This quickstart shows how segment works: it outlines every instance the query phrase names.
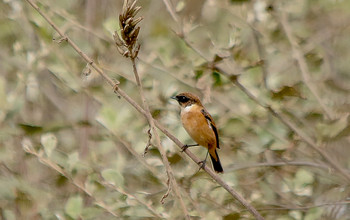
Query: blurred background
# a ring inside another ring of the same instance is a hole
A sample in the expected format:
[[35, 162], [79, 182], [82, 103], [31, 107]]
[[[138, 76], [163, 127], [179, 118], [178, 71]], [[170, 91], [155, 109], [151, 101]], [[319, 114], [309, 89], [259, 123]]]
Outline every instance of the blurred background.
[[[306, 0], [284, 1], [262, 0], [171, 0], [140, 0], [137, 4], [142, 6], [139, 41], [141, 46], [137, 66], [153, 116], [183, 143], [194, 144], [180, 123], [178, 104], [169, 98], [180, 92], [188, 91], [199, 95], [216, 122], [221, 140], [220, 156], [225, 172], [221, 177], [255, 207], [267, 219], [350, 219], [349, 204], [350, 149], [349, 145], [350, 73], [350, 0]], [[153, 144], [146, 156], [142, 156], [148, 140], [148, 122], [127, 102], [116, 95], [111, 87], [76, 53], [26, 1], [4, 0], [0, 2], [0, 206], [1, 219], [184, 219], [183, 211], [172, 191], [162, 205], [160, 201], [167, 190], [167, 176], [158, 151]], [[141, 101], [132, 71], [131, 61], [120, 55], [114, 44], [112, 34], [119, 29], [118, 17], [124, 2], [113, 0], [66, 0], [58, 1], [38, 0], [37, 4], [65, 33], [113, 79], [118, 80], [122, 89], [141, 105]], [[188, 211], [193, 219], [253, 219], [249, 212], [184, 154], [170, 139], [161, 133], [162, 141]], [[190, 148], [198, 157], [205, 158], [205, 148]], [[217, 71], [213, 66], [219, 67], [223, 72]]]

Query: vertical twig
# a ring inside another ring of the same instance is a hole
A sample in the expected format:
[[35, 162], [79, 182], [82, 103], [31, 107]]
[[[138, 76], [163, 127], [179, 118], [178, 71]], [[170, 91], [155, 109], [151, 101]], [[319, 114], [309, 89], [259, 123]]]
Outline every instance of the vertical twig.
[[[142, 102], [142, 104], [146, 114], [145, 115], [155, 138], [156, 144], [162, 158], [163, 163], [166, 169], [167, 174], [168, 178], [168, 189], [166, 193], [161, 200], [162, 203], [167, 196], [172, 188], [179, 202], [184, 213], [185, 219], [190, 219], [190, 216], [187, 210], [187, 208], [183, 200], [178, 186], [176, 180], [162, 144], [152, 116], [144, 93], [142, 84], [136, 65], [136, 60], [141, 45], [137, 45], [137, 39], [140, 28], [136, 25], [143, 19], [135, 17], [137, 13], [142, 7], [136, 6], [136, 1], [129, 3], [129, 0], [124, 0], [123, 10], [119, 17], [119, 21], [121, 30], [121, 37], [116, 32], [114, 35], [115, 42], [119, 49], [119, 51], [125, 51], [121, 54], [131, 59], [134, 75]], [[146, 148], [150, 147], [148, 143]], [[149, 135], [149, 139], [153, 136]]]
[[[278, 119], [290, 129], [300, 136], [303, 141], [305, 142], [317, 152], [336, 170], [346, 179], [350, 181], [350, 175], [345, 169], [341, 167], [339, 163], [328, 154], [322, 150], [322, 148], [316, 144], [314, 140], [298, 128], [295, 125], [273, 109], [272, 107], [267, 105], [263, 103], [257, 98], [247, 89], [238, 81], [237, 76], [231, 75], [222, 70], [215, 66], [213, 68], [217, 69], [219, 73], [220, 73], [228, 77], [231, 82], [235, 85], [252, 100], [257, 104], [265, 109], [271, 113], [275, 117]], [[186, 40], [185, 36], [180, 36], [182, 40], [186, 43], [186, 45], [193, 49], [196, 53], [210, 63], [211, 62], [202, 55], [202, 53], [195, 48]], [[296, 50], [299, 52], [299, 58], [303, 58], [299, 61], [303, 61], [300, 63], [304, 63], [302, 73], [308, 77], [308, 71], [305, 59], [304, 59], [300, 50]], [[321, 99], [319, 99], [321, 105], [325, 107]], [[329, 111], [325, 110], [330, 116], [332, 115]], [[295, 43], [296, 45], [295, 41], [291, 41]], [[317, 92], [316, 95], [318, 97]], [[309, 81], [306, 82], [309, 83]]]
[[72, 184], [87, 195], [88, 196], [93, 199], [96, 205], [100, 207], [108, 213], [115, 217], [121, 217], [109, 207], [101, 200], [97, 199], [89, 190], [85, 188], [83, 184], [80, 183], [75, 180], [70, 176], [59, 166], [58, 165], [47, 158], [44, 157], [41, 153], [36, 151], [30, 147], [27, 146], [23, 149], [28, 153], [34, 155], [39, 161], [40, 162], [46, 166], [54, 170], [69, 180], [71, 184]]
[[262, 107], [268, 111], [275, 117], [278, 119], [286, 126], [298, 135], [299, 135], [301, 139], [317, 152], [336, 170], [344, 177], [349, 181], [350, 181], [350, 174], [338, 164], [338, 162], [328, 154], [322, 150], [322, 147], [317, 145], [313, 139], [307, 135], [290, 121], [286, 118], [273, 109], [272, 107], [263, 103], [257, 98], [247, 89], [240, 83], [236, 77], [229, 76], [228, 74], [221, 70], [219, 70], [219, 72], [227, 76], [231, 81], [236, 86], [252, 100], [258, 105]]
[[291, 44], [292, 50], [293, 55], [298, 64], [303, 80], [305, 84], [316, 99], [325, 113], [328, 119], [333, 119], [334, 115], [332, 111], [324, 102], [321, 98], [316, 88], [311, 81], [310, 72], [306, 61], [303, 53], [295, 38], [292, 33], [292, 30], [287, 20], [287, 16], [286, 12], [282, 11], [280, 18], [281, 24], [283, 28], [289, 42]]
[[[122, 97], [140, 113], [146, 117], [146, 113], [144, 109], [139, 106], [136, 102], [121, 89], [118, 86], [119, 82], [114, 83], [114, 82], [108, 75], [104, 73], [102, 69], [97, 66], [90, 57], [89, 57], [68, 37], [58, 28], [46, 14], [42, 12], [38, 6], [31, 0], [25, 0], [52, 26], [52, 28], [62, 37], [86, 62], [90, 64], [93, 69], [95, 69], [114, 90], [116, 92]], [[251, 205], [222, 179], [221, 177], [205, 166], [204, 169], [213, 179], [227, 191], [245, 207], [250, 212], [254, 215], [256, 219], [261, 220], [265, 220], [256, 209]], [[156, 127], [160, 130], [174, 142], [181, 150], [183, 145], [180, 141], [159, 123], [156, 121], [154, 121]], [[184, 152], [198, 165], [201, 160], [188, 150]]]

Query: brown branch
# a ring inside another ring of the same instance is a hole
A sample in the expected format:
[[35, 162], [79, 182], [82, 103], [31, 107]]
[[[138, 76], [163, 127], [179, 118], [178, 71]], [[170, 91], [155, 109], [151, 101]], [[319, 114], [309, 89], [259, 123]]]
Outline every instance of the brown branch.
[[[86, 62], [90, 64], [92, 68], [93, 68], [113, 87], [115, 92], [116, 92], [122, 97], [138, 111], [147, 118], [147, 112], [141, 107], [121, 89], [118, 86], [119, 82], [115, 83], [113, 81], [110, 77], [103, 72], [103, 70], [96, 65], [91, 58], [81, 51], [79, 47], [68, 37], [58, 28], [46, 14], [42, 12], [38, 6], [31, 0], [26, 0], [52, 27]], [[204, 170], [220, 185], [227, 191], [255, 216], [256, 219], [260, 220], [264, 219], [256, 209], [246, 200], [231, 187], [218, 175], [211, 170], [208, 166], [204, 166], [203, 170]], [[182, 150], [183, 145], [180, 141], [167, 130], [160, 124], [155, 120], [154, 121], [155, 126], [159, 129], [166, 135]], [[193, 154], [188, 150], [183, 151], [200, 167], [200, 160]]]
[[101, 200], [97, 199], [89, 190], [84, 187], [84, 185], [78, 182], [69, 175], [59, 166], [57, 164], [53, 162], [49, 159], [43, 156], [43, 153], [35, 151], [32, 147], [27, 144], [23, 144], [23, 148], [26, 152], [35, 156], [36, 156], [39, 161], [39, 162], [52, 169], [59, 173], [61, 175], [68, 179], [73, 185], [83, 192], [88, 196], [93, 199], [96, 205], [100, 207], [108, 213], [115, 217], [120, 218], [119, 214], [116, 213]]
[[[159, 151], [162, 158], [163, 163], [167, 171], [167, 174], [170, 181], [170, 184], [167, 192], [169, 192], [170, 188], [171, 185], [173, 189], [175, 194], [179, 201], [183, 211], [186, 218], [186, 219], [190, 219], [190, 216], [187, 210], [187, 208], [183, 200], [177, 183], [173, 172], [169, 162], [167, 158], [166, 153], [162, 145], [161, 146], [161, 141], [152, 116], [149, 108], [148, 104], [144, 95], [142, 84], [137, 70], [135, 61], [135, 57], [131, 56], [130, 57], [130, 58], [132, 62], [134, 75], [138, 86], [140, 95], [142, 100], [143, 106], [145, 110], [145, 115], [152, 130], [156, 140], [156, 145]], [[166, 195], [162, 200], [167, 197]], [[132, 53], [131, 49], [129, 52]]]
[[[255, 42], [257, 48], [259, 59], [258, 64], [262, 63], [261, 65], [257, 65], [261, 67], [263, 78], [263, 84], [266, 90], [267, 88], [268, 90], [267, 79], [268, 75], [267, 66], [267, 59], [265, 59], [266, 55], [266, 52], [264, 48], [261, 44], [260, 39], [260, 33], [253, 27], [255, 26], [251, 26], [252, 34], [253, 34], [253, 38]], [[251, 24], [254, 25], [254, 24], [255, 23]]]
[[286, 126], [294, 132], [306, 143], [317, 152], [336, 170], [344, 177], [348, 180], [350, 181], [350, 174], [345, 169], [341, 167], [339, 163], [327, 153], [326, 152], [322, 150], [322, 146], [318, 146], [313, 139], [306, 134], [289, 120], [286, 118], [281, 114], [276, 111], [270, 106], [263, 103], [256, 97], [238, 81], [237, 76], [231, 75], [228, 74], [223, 71], [218, 69], [220, 73], [227, 76], [231, 82], [235, 85], [252, 100], [257, 104], [262, 107], [269, 112], [275, 117], [278, 119]]
[[155, 210], [148, 204], [137, 197], [129, 193], [128, 193], [114, 184], [112, 184], [106, 181], [100, 181], [100, 183], [106, 187], [111, 188], [120, 193], [130, 198], [135, 200], [142, 205], [147, 209], [155, 216], [159, 218], [165, 218], [169, 216], [163, 216], [163, 214], [160, 214]]
[[[252, 100], [257, 104], [265, 109], [271, 113], [275, 117], [278, 119], [289, 128], [301, 137], [301, 139], [305, 142], [322, 156], [331, 166], [341, 174], [348, 180], [350, 180], [350, 174], [343, 168], [328, 154], [321, 149], [321, 146], [318, 146], [312, 138], [307, 135], [301, 130], [298, 128], [291, 122], [283, 116], [275, 111], [272, 107], [263, 103], [257, 98], [247, 89], [238, 81], [237, 76], [229, 74], [219, 68], [215, 66], [213, 67], [218, 70], [218, 72], [228, 77], [230, 81], [234, 84], [244, 93]], [[186, 45], [194, 51], [201, 57], [210, 63], [210, 62], [198, 49], [193, 47], [187, 40], [184, 36], [178, 36], [183, 40]]]
[[292, 29], [289, 24], [287, 20], [287, 13], [283, 11], [280, 17], [280, 21], [288, 40], [291, 45], [292, 49], [292, 53], [294, 57], [298, 64], [303, 80], [305, 84], [316, 99], [325, 113], [328, 119], [333, 119], [334, 115], [331, 109], [327, 107], [327, 106], [323, 101], [318, 93], [317, 89], [316, 88], [312, 83], [309, 69], [303, 53], [295, 38], [292, 33]]
[[[306, 211], [310, 209], [322, 207], [328, 206], [332, 206], [349, 205], [350, 203], [350, 201], [337, 201], [339, 202], [322, 203], [322, 204], [306, 206], [289, 207], [285, 207], [278, 205], [273, 205], [278, 207], [274, 208], [275, 207], [267, 208], [260, 208], [257, 210], [262, 211], [274, 211], [278, 210], [282, 211], [291, 210], [297, 210]], [[243, 211], [249, 211], [247, 210], [240, 210]]]
[[142, 102], [143, 108], [145, 111], [147, 120], [149, 124], [150, 128], [148, 131], [149, 136], [147, 145], [145, 149], [145, 154], [150, 146], [152, 136], [152, 132], [155, 137], [156, 145], [159, 151], [168, 176], [167, 186], [168, 188], [167, 193], [162, 196], [161, 202], [164, 203], [164, 199], [168, 196], [172, 188], [173, 188], [175, 195], [180, 203], [185, 218], [189, 220], [190, 216], [182, 197], [177, 183], [164, 149], [161, 143], [160, 137], [154, 123], [154, 120], [151, 114], [151, 112], [144, 93], [143, 87], [136, 65], [136, 60], [140, 47], [137, 43], [137, 38], [140, 28], [141, 27], [137, 27], [137, 22], [134, 23], [130, 21], [141, 21], [143, 18], [136, 18], [137, 11], [142, 7], [136, 5], [136, 1], [129, 2], [128, 0], [124, 0], [124, 5], [121, 13], [119, 17], [121, 32], [120, 38], [115, 32], [114, 39], [115, 37], [115, 42], [119, 50], [123, 50], [123, 47], [127, 48], [127, 56], [131, 61], [134, 75], [137, 85]]
[[266, 167], [271, 167], [290, 166], [308, 166], [329, 171], [330, 168], [327, 166], [323, 164], [316, 163], [304, 161], [292, 161], [290, 162], [275, 162], [271, 163], [267, 162], [263, 163], [258, 163], [233, 166], [232, 168], [226, 168], [227, 172], [231, 172], [240, 170], [257, 168]]

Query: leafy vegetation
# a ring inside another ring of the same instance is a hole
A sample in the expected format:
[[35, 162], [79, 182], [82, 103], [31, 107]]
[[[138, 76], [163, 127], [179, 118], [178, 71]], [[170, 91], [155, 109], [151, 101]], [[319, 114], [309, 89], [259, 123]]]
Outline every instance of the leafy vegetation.
[[[350, 71], [350, 2], [339, 0], [254, 1], [170, 0], [157, 1], [145, 0], [136, 3], [142, 7], [138, 14], [144, 18], [139, 24], [138, 42], [141, 46], [136, 61], [145, 97], [153, 117], [184, 144], [194, 143], [181, 126], [178, 105], [169, 98], [178, 92], [188, 91], [198, 94], [218, 125], [221, 142], [220, 156], [225, 172], [220, 176], [267, 219], [349, 219], [350, 150], [349, 145]], [[184, 219], [184, 212], [172, 186], [167, 197], [168, 177], [153, 131], [149, 151], [144, 152], [149, 140], [149, 124], [145, 117], [109, 86], [104, 78], [73, 49], [27, 1], [7, 0], [0, 2], [0, 152], [0, 214], [3, 219]], [[118, 52], [113, 36], [116, 30], [120, 35], [119, 18], [124, 2], [107, 0], [61, 1], [38, 0], [39, 8], [87, 55], [134, 100], [142, 107], [142, 101], [134, 75], [132, 62]], [[217, 183], [184, 153], [164, 134], [158, 131], [185, 207], [192, 219], [254, 219], [250, 212]], [[200, 147], [189, 150], [200, 158], [205, 158], [206, 150]]]

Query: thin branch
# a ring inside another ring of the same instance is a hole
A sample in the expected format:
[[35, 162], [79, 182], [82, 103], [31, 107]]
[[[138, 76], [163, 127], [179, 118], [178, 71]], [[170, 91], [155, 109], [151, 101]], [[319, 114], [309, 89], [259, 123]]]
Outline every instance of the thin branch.
[[158, 212], [151, 207], [153, 206], [151, 206], [137, 197], [133, 195], [128, 193], [119, 187], [106, 181], [100, 181], [100, 183], [106, 187], [111, 188], [120, 193], [130, 198], [135, 200], [139, 203], [143, 205], [145, 207], [155, 216], [159, 218], [165, 218], [169, 216], [163, 216], [163, 214], [157, 213]]
[[84, 187], [84, 185], [78, 182], [69, 175], [59, 166], [58, 165], [47, 158], [44, 157], [42, 153], [36, 151], [30, 147], [24, 147], [24, 150], [28, 153], [33, 155], [36, 156], [39, 161], [43, 164], [59, 173], [61, 175], [68, 179], [73, 185], [83, 192], [88, 196], [93, 199], [96, 205], [100, 207], [108, 213], [115, 217], [119, 217], [120, 218], [119, 214], [116, 213], [101, 200], [97, 199], [89, 190]]
[[[229, 74], [214, 65], [209, 68], [215, 68], [220, 73], [228, 77], [230, 81], [234, 84], [254, 102], [268, 111], [275, 117], [278, 119], [289, 128], [301, 137], [301, 139], [305, 142], [322, 156], [331, 166], [341, 174], [348, 180], [350, 181], [350, 174], [345, 169], [340, 166], [336, 160], [335, 160], [328, 154], [321, 149], [322, 147], [317, 145], [313, 139], [306, 135], [303, 131], [298, 128], [291, 122], [283, 116], [275, 111], [272, 107], [263, 103], [256, 97], [238, 81], [237, 76]], [[189, 48], [190, 48], [209, 63], [212, 62], [206, 58], [200, 51], [192, 46], [187, 40], [185, 36], [179, 36]]]
[[[187, 210], [187, 208], [183, 200], [177, 183], [173, 172], [169, 162], [167, 158], [166, 153], [161, 143], [159, 135], [155, 125], [155, 123], [150, 111], [148, 104], [144, 95], [142, 84], [136, 67], [135, 59], [133, 56], [129, 56], [132, 62], [134, 75], [138, 86], [140, 95], [142, 100], [146, 115], [145, 115], [152, 130], [156, 140], [156, 145], [159, 151], [162, 158], [163, 163], [167, 171], [168, 177], [175, 194], [179, 201], [182, 209], [186, 218], [186, 219], [190, 219], [190, 216]], [[168, 189], [167, 192], [169, 192], [170, 188], [170, 184]], [[132, 53], [131, 49], [129, 52]], [[163, 196], [162, 200], [165, 198]]]
[[[266, 52], [264, 48], [261, 44], [259, 35], [260, 35], [258, 31], [253, 27], [255, 26], [250, 26], [252, 31], [253, 37], [257, 48], [259, 59], [259, 63], [263, 63], [261, 65], [257, 65], [261, 67], [263, 78], [263, 84], [266, 90], [267, 88], [268, 90], [267, 79], [268, 75], [267, 66], [267, 59], [265, 59], [266, 55]], [[254, 24], [255, 23], [251, 24], [254, 25]]]
[[292, 29], [289, 24], [287, 20], [287, 13], [283, 11], [280, 17], [281, 24], [286, 34], [287, 38], [290, 43], [292, 47], [292, 52], [294, 57], [298, 64], [303, 80], [305, 84], [316, 99], [326, 114], [327, 118], [329, 119], [333, 119], [334, 115], [331, 109], [324, 103], [319, 94], [315, 86], [312, 84], [311, 79], [311, 75], [308, 66], [301, 49], [292, 33]]
[[336, 170], [344, 177], [349, 181], [350, 181], [350, 174], [345, 169], [341, 167], [339, 163], [327, 153], [326, 152], [322, 150], [322, 146], [318, 146], [313, 139], [306, 134], [289, 120], [286, 118], [281, 114], [280, 114], [276, 111], [270, 106], [263, 103], [248, 90], [237, 80], [236, 76], [231, 76], [224, 72], [225, 71], [220, 70], [220, 72], [227, 76], [234, 85], [235, 85], [243, 92], [252, 100], [257, 104], [262, 107], [266, 110], [270, 112], [273, 116], [280, 120], [283, 124], [293, 131], [305, 142], [312, 148], [317, 152]]
[[[339, 202], [322, 203], [322, 204], [306, 206], [290, 207], [285, 207], [278, 205], [274, 205], [280, 207], [272, 208], [274, 207], [268, 208], [260, 208], [257, 210], [262, 211], [274, 211], [278, 210], [282, 211], [289, 210], [297, 210], [306, 211], [310, 209], [322, 207], [328, 206], [332, 206], [349, 205], [350, 203], [350, 201], [337, 201]], [[247, 210], [240, 210], [243, 211], [249, 211]]]
[[226, 172], [231, 172], [240, 170], [256, 168], [267, 167], [271, 167], [290, 166], [309, 166], [329, 171], [330, 168], [327, 166], [323, 164], [316, 163], [304, 161], [293, 161], [289, 162], [276, 162], [270, 163], [268, 162], [262, 163], [246, 164], [234, 166], [231, 168], [225, 169], [228, 171]]
[[173, 172], [167, 157], [166, 152], [163, 147], [161, 143], [160, 137], [156, 128], [154, 122], [151, 112], [144, 93], [143, 87], [136, 65], [136, 61], [140, 47], [137, 42], [138, 40], [138, 34], [141, 27], [137, 27], [137, 22], [134, 23], [130, 21], [138, 21], [142, 20], [142, 17], [136, 18], [137, 11], [141, 9], [141, 7], [136, 5], [136, 1], [129, 2], [128, 0], [124, 0], [124, 4], [123, 9], [119, 17], [119, 21], [121, 30], [121, 34], [120, 38], [115, 32], [115, 42], [119, 49], [127, 48], [127, 56], [131, 61], [134, 75], [137, 85], [142, 102], [143, 108], [146, 113], [146, 117], [150, 127], [148, 131], [149, 136], [147, 145], [145, 149], [145, 153], [146, 153], [151, 144], [152, 132], [155, 137], [156, 145], [160, 153], [164, 166], [165, 166], [168, 179], [167, 183], [168, 187], [167, 193], [162, 196], [161, 202], [164, 203], [164, 199], [168, 196], [172, 188], [180, 204], [185, 218], [189, 220], [190, 216], [182, 197], [177, 183]]
[[168, 11], [172, 17], [175, 22], [179, 23], [180, 21], [180, 19], [174, 10], [171, 4], [170, 0], [163, 0], [163, 2], [165, 5]]
[[[110, 85], [113, 87], [115, 92], [116, 92], [122, 97], [138, 111], [146, 117], [147, 115], [146, 111], [141, 107], [120, 88], [118, 86], [119, 82], [116, 83], [103, 72], [103, 70], [96, 65], [91, 58], [81, 51], [79, 47], [68, 37], [54, 24], [50, 18], [49, 19], [32, 0], [25, 0], [52, 26], [52, 28], [56, 30], [62, 38], [64, 38], [71, 47], [102, 76], [108, 83]], [[256, 209], [246, 200], [232, 188], [218, 175], [211, 170], [208, 166], [204, 166], [203, 170], [207, 172], [213, 179], [227, 191], [255, 216], [256, 219], [260, 220], [264, 219]], [[159, 123], [154, 119], [155, 126], [163, 132], [167, 136], [182, 150], [183, 145], [180, 141]], [[184, 152], [200, 167], [200, 160], [190, 151], [187, 148]]]

